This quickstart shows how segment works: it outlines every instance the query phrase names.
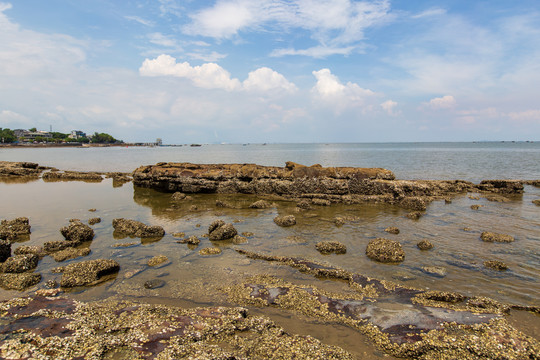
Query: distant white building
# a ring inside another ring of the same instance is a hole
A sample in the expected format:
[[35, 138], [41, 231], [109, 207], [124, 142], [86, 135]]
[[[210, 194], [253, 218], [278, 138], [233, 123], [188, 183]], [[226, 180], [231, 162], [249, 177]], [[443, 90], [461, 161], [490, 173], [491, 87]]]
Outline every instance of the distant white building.
[[77, 139], [81, 138], [86, 137], [86, 133], [83, 132], [79, 130], [72, 130], [70, 135], [67, 136], [71, 139]]
[[157, 138], [156, 141], [155, 145], [158, 146], [162, 146], [162, 140], [161, 138]]
[[51, 138], [53, 137], [52, 133], [45, 131], [38, 131], [32, 132], [27, 130], [21, 129], [16, 129], [14, 130], [14, 134], [18, 139], [22, 139], [25, 141], [33, 141], [37, 139], [38, 138]]

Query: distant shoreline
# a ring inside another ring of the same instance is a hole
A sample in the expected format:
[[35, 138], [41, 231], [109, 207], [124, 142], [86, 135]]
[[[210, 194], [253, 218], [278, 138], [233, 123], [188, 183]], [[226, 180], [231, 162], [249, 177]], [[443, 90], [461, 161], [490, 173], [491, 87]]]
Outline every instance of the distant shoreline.
[[58, 148], [71, 147], [75, 148], [92, 147], [135, 147], [133, 146], [141, 147], [145, 147], [150, 145], [144, 144], [132, 144], [128, 143], [118, 144], [76, 144], [72, 143], [66, 144], [58, 144], [41, 143], [37, 144], [0, 144], [0, 148]]

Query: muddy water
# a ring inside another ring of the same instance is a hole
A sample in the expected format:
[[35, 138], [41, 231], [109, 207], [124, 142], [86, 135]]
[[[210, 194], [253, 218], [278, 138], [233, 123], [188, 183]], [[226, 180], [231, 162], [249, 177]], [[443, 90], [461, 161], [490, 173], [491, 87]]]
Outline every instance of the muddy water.
[[[110, 179], [99, 183], [34, 181], [30, 182], [0, 181], [0, 218], [9, 220], [24, 215], [30, 219], [32, 234], [24, 241], [12, 245], [13, 250], [19, 245], [41, 245], [46, 241], [62, 239], [59, 229], [73, 217], [84, 221], [99, 216], [102, 222], [92, 226], [96, 234], [93, 241], [82, 245], [91, 248], [91, 254], [83, 259], [112, 258], [121, 264], [120, 273], [101, 285], [90, 288], [77, 288], [69, 291], [69, 296], [86, 301], [111, 297], [183, 306], [231, 305], [220, 288], [240, 281], [249, 275], [270, 274], [297, 284], [313, 284], [324, 289], [345, 293], [353, 291], [340, 281], [321, 281], [285, 266], [247, 258], [236, 252], [237, 248], [268, 254], [302, 257], [372, 277], [389, 280], [415, 287], [460, 292], [466, 295], [485, 295], [507, 303], [537, 306], [540, 292], [540, 208], [530, 202], [540, 197], [540, 188], [526, 186], [524, 195], [508, 198], [506, 202], [492, 202], [477, 194], [466, 194], [455, 197], [450, 204], [440, 201], [433, 202], [420, 220], [405, 218], [407, 211], [390, 205], [343, 205], [323, 206], [296, 213], [294, 203], [274, 200], [274, 207], [262, 210], [249, 209], [248, 205], [259, 198], [245, 195], [193, 195], [192, 199], [177, 203], [172, 202], [170, 194], [134, 187], [129, 183], [115, 189]], [[362, 359], [379, 359], [383, 356], [365, 338], [350, 328], [333, 324], [322, 324], [295, 314], [276, 309], [251, 309], [255, 314], [266, 314], [290, 332], [311, 335], [326, 343], [338, 345]], [[369, 239], [384, 237], [400, 241], [406, 253], [405, 261], [398, 265], [379, 264], [365, 257], [365, 249]], [[166, 234], [161, 240], [144, 240], [113, 235], [112, 219], [122, 217], [164, 227]], [[205, 236], [209, 224], [216, 219], [232, 222], [240, 234], [246, 232], [247, 243], [212, 242]], [[50, 272], [53, 267], [83, 260], [79, 259], [58, 263], [46, 256], [35, 270], [44, 276], [37, 288], [42, 288], [47, 280], [60, 280], [60, 275]], [[513, 317], [517, 327], [534, 336], [538, 336], [539, 316], [519, 313]], [[322, 255], [315, 248], [316, 243], [324, 240], [337, 240], [347, 245], [347, 253], [342, 255]], [[482, 230], [511, 234], [517, 240], [512, 243], [485, 243], [480, 240]], [[288, 228], [278, 227], [272, 220], [276, 215], [295, 214], [298, 224]], [[176, 242], [181, 239], [172, 235], [177, 232], [198, 236], [202, 242], [195, 248]], [[484, 260], [501, 260], [510, 267], [504, 273], [483, 267]], [[163, 253], [170, 261], [154, 268], [146, 266], [147, 260]], [[223, 253], [213, 256], [201, 256], [198, 251], [205, 247], [219, 247]], [[34, 288], [24, 292], [0, 290], [0, 298], [5, 299], [33, 292]], [[153, 279], [162, 279], [166, 285], [156, 289], [145, 289], [143, 283]], [[424, 238], [435, 244], [432, 250], [420, 251], [415, 244]], [[445, 276], [425, 273], [422, 268], [428, 266], [440, 267]], [[333, 220], [337, 215], [348, 219], [344, 225], [338, 227]], [[400, 233], [396, 235], [383, 231], [390, 226], [399, 227]], [[233, 208], [215, 207], [218, 199], [231, 204]], [[120, 243], [135, 243], [126, 247], [114, 247]], [[477, 210], [472, 210], [470, 205], [483, 205]]]

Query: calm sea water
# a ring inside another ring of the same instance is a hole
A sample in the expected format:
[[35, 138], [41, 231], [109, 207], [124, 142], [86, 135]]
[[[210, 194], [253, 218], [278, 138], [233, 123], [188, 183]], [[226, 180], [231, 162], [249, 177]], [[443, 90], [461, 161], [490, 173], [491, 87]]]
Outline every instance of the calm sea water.
[[116, 147], [94, 148], [44, 148], [0, 149], [0, 159], [11, 161], [30, 161], [64, 170], [95, 171], [117, 171], [130, 172], [139, 166], [165, 162], [222, 163], [254, 163], [262, 165], [283, 166], [287, 160], [306, 165], [320, 164], [326, 166], [381, 167], [393, 171], [398, 179], [461, 179], [477, 182], [484, 179], [540, 179], [540, 142], [481, 142], [479, 143], [381, 143], [343, 144], [285, 144], [205, 145], [198, 147]]

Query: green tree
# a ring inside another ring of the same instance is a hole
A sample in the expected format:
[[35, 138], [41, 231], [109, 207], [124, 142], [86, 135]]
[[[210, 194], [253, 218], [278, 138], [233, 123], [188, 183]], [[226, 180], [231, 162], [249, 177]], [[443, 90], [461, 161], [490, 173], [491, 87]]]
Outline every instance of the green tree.
[[29, 131], [32, 132], [37, 132], [37, 128], [33, 127], [34, 128], [30, 128]]
[[99, 133], [95, 132], [91, 140], [92, 143], [105, 143], [107, 144], [114, 143], [118, 142], [115, 138], [110, 135], [106, 133]]
[[13, 131], [8, 128], [3, 128], [5, 129], [0, 128], [0, 142], [5, 143], [11, 143], [17, 140], [13, 132]]

